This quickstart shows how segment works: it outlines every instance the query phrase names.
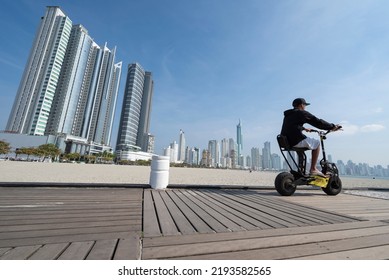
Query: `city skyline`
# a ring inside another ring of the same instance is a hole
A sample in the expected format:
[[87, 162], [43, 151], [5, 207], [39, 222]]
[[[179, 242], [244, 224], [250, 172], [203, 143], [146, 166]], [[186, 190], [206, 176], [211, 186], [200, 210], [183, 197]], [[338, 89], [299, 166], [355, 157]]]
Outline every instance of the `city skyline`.
[[[344, 131], [328, 136], [327, 149], [337, 158], [386, 166], [388, 161], [389, 148], [386, 143], [389, 133], [387, 125], [389, 119], [388, 109], [383, 105], [389, 102], [388, 90], [389, 36], [386, 31], [389, 26], [386, 16], [389, 9], [389, 3], [380, 0], [331, 2], [325, 1], [282, 1], [268, 2], [247, 0], [243, 4], [228, 0], [198, 1], [118, 1], [107, 10], [106, 2], [100, 0], [76, 2], [59, 0], [55, 4], [59, 5], [75, 24], [81, 23], [89, 29], [94, 39], [102, 47], [107, 40], [112, 46], [117, 46], [116, 55], [119, 61], [131, 62], [139, 61], [145, 69], [152, 71], [156, 86], [150, 129], [155, 136], [155, 151], [159, 153], [175, 136], [180, 129], [186, 132], [187, 139], [195, 146], [206, 146], [210, 139], [235, 137], [236, 120], [241, 118], [244, 123], [244, 148], [258, 146], [268, 140], [275, 147], [275, 138], [281, 127], [283, 111], [290, 108], [292, 100], [297, 97], [305, 97], [311, 104], [308, 109], [317, 116], [330, 122], [343, 124]], [[0, 130], [5, 128], [28, 55], [28, 42], [32, 42], [47, 1], [38, 0], [33, 2], [25, 1], [4, 1], [0, 14], [1, 23], [6, 27], [0, 31], [2, 42], [0, 49]], [[120, 114], [116, 108], [111, 146], [116, 142]], [[117, 108], [121, 108], [125, 84], [123, 76], [120, 85]]]
[[[254, 170], [289, 170], [289, 167], [282, 156], [278, 146], [272, 148], [277, 150], [272, 152], [271, 142], [266, 140], [263, 144], [263, 148], [258, 147], [251, 147], [249, 152], [240, 156], [244, 160], [238, 164], [238, 146], [234, 138], [218, 138], [221, 140], [209, 140], [207, 148], [196, 146], [185, 146], [186, 154], [183, 160], [178, 158], [179, 150], [179, 146], [175, 140], [164, 150], [164, 154], [170, 156], [170, 162], [175, 163], [183, 163], [214, 168], [238, 168]], [[368, 176], [389, 177], [389, 165], [384, 166], [380, 165], [370, 165], [367, 163], [355, 162], [351, 159], [346, 160], [339, 158], [333, 159], [332, 155], [326, 152], [327, 161], [337, 164], [340, 175], [363, 176]], [[179, 138], [184, 137], [184, 132], [180, 129]], [[307, 158], [310, 162], [310, 152], [307, 150]], [[291, 161], [289, 153], [285, 155]], [[322, 154], [320, 154], [319, 159], [322, 160]], [[243, 134], [239, 136], [243, 139]], [[292, 153], [296, 159], [296, 154]], [[320, 169], [319, 162], [317, 167]], [[241, 125], [239, 130], [241, 131]]]

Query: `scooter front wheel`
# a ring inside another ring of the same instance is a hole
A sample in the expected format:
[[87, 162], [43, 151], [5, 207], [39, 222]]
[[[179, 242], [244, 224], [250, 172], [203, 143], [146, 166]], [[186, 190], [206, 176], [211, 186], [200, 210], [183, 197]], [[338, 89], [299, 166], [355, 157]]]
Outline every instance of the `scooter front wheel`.
[[296, 189], [296, 185], [292, 183], [295, 180], [293, 175], [291, 173], [287, 172], [283, 172], [279, 174], [278, 174], [276, 178], [275, 179], [275, 187], [278, 193], [283, 196], [289, 196], [293, 195]]
[[334, 196], [340, 193], [342, 189], [342, 184], [341, 179], [337, 176], [330, 178], [330, 179], [328, 183], [327, 187], [322, 189], [327, 195], [331, 195]]

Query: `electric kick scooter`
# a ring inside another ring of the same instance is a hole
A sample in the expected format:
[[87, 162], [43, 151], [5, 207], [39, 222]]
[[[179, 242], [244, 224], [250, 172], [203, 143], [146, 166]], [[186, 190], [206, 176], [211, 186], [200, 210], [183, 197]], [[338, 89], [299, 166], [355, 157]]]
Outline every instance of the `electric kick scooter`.
[[[324, 142], [327, 134], [335, 130], [330, 130], [326, 132], [315, 130], [310, 130], [310, 132], [315, 132], [319, 134], [323, 157], [320, 162], [321, 171], [324, 175], [324, 177], [320, 175], [307, 175], [306, 172], [307, 159], [305, 151], [309, 149], [290, 147], [286, 137], [282, 135], [277, 135], [277, 141], [283, 156], [290, 169], [290, 172], [283, 172], [277, 175], [275, 179], [275, 187], [278, 193], [283, 196], [289, 196], [293, 195], [298, 185], [310, 185], [319, 187], [328, 195], [336, 195], [340, 193], [342, 189], [342, 185], [337, 166], [327, 160], [324, 146]], [[292, 152], [296, 152], [298, 156], [298, 164], [296, 161], [292, 153]], [[337, 130], [341, 129], [340, 126]]]

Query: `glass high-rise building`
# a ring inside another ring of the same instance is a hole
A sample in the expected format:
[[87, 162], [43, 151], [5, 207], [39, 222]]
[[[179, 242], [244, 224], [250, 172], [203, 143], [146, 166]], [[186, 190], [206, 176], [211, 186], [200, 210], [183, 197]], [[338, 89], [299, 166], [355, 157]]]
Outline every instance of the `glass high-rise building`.
[[72, 28], [72, 22], [63, 12], [59, 7], [53, 6], [49, 6], [41, 20], [41, 23], [36, 34], [33, 44], [18, 90], [10, 115], [6, 128], [8, 132], [23, 134], [40, 135], [44, 135], [52, 107], [59, 78]]
[[116, 152], [119, 158], [122, 158], [123, 152], [130, 151], [150, 151], [147, 146], [150, 142], [148, 138], [154, 138], [149, 132], [151, 107], [153, 92], [153, 82], [151, 72], [145, 72], [141, 65], [138, 63], [133, 63], [128, 65], [128, 69], [120, 119], [118, 136], [117, 139]]
[[[15, 133], [35, 135], [52, 135], [64, 137], [68, 151], [76, 151], [74, 147], [68, 147], [69, 137], [78, 142], [78, 150], [88, 150], [85, 146], [89, 143], [93, 145], [110, 146], [112, 127], [118, 92], [122, 63], [115, 63], [116, 47], [111, 50], [106, 45], [102, 48], [96, 44], [82, 25], [72, 25], [71, 21], [62, 11], [59, 7], [49, 6], [38, 30], [9, 119], [6, 130]], [[84, 143], [84, 147], [80, 147]]]
[[109, 145], [110, 143], [112, 126], [120, 80], [122, 62], [114, 64], [115, 58], [116, 48], [109, 50], [106, 45], [102, 48], [97, 48], [93, 73], [93, 83], [88, 95], [88, 99], [85, 110], [86, 114], [84, 115], [82, 137], [94, 142]]
[[64, 61], [55, 94], [51, 111], [46, 129], [46, 134], [56, 135], [58, 133], [65, 133], [80, 136], [80, 133], [76, 133], [74, 127], [76, 126], [74, 122], [77, 109], [80, 99], [85, 93], [85, 86], [84, 82], [88, 67], [89, 56], [93, 43], [92, 38], [88, 35], [88, 31], [81, 25], [73, 25], [71, 34]]

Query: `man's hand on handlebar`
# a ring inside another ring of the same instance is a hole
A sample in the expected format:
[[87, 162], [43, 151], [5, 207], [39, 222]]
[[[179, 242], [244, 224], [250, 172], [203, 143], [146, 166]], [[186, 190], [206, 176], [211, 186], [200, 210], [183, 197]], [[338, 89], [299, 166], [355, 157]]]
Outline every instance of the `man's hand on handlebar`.
[[342, 128], [342, 126], [338, 124], [336, 125], [335, 126], [332, 130], [333, 131], [341, 130]]

